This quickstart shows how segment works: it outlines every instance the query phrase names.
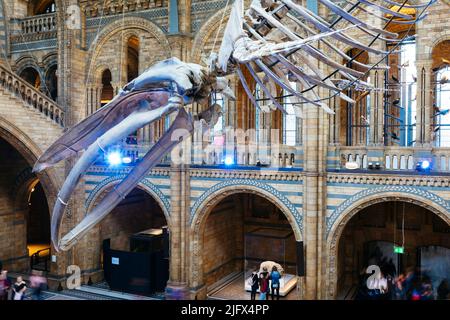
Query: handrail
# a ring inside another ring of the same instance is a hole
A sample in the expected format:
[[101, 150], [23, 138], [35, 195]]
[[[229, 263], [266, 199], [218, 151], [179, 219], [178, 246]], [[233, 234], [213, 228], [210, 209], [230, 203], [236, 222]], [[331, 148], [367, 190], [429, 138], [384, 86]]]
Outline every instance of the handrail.
[[56, 13], [51, 13], [49, 14], [45, 14], [34, 16], [24, 18], [20, 20], [21, 29], [23, 34], [29, 34], [57, 31], [56, 20]]
[[29, 106], [33, 108], [62, 127], [64, 127], [64, 111], [58, 104], [39, 91], [17, 75], [8, 70], [3, 66], [0, 65], [0, 88], [6, 89]]
[[[48, 271], [48, 261], [50, 256], [51, 248], [49, 247], [47, 248], [46, 248], [39, 250], [33, 254], [32, 255], [30, 258], [30, 268], [32, 269], [36, 269], [36, 265], [37, 265], [41, 262], [41, 258], [44, 258], [44, 270], [42, 271]], [[43, 251], [48, 251], [48, 254], [44, 255], [41, 256], [41, 252], [45, 252]]]
[[376, 146], [341, 146], [339, 149], [340, 166], [343, 166], [345, 162], [349, 161], [358, 163], [360, 169], [368, 169], [370, 162], [379, 162], [382, 168], [386, 170], [414, 171], [418, 162], [424, 159], [430, 161], [432, 165], [431, 170], [437, 172], [450, 172], [450, 148], [442, 147], [431, 147], [427, 148], [415, 147]]

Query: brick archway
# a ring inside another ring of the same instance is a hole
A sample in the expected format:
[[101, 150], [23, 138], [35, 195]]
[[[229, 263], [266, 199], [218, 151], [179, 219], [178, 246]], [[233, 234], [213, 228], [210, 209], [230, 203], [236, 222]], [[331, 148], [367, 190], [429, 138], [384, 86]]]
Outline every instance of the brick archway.
[[300, 214], [290, 202], [279, 192], [267, 184], [261, 183], [255, 186], [255, 182], [249, 183], [244, 180], [240, 181], [235, 181], [231, 180], [223, 183], [219, 183], [199, 198], [192, 208], [190, 220], [190, 264], [189, 283], [191, 288], [200, 289], [204, 284], [202, 262], [202, 253], [204, 245], [202, 236], [208, 216], [216, 205], [226, 198], [234, 194], [245, 193], [257, 195], [268, 200], [280, 209], [287, 219], [294, 233], [296, 241], [302, 241], [301, 225], [302, 219]]
[[[404, 190], [397, 189], [392, 191], [378, 192], [374, 191], [362, 196], [365, 191], [362, 191], [346, 201], [346, 204], [341, 205], [344, 209], [339, 211], [339, 215], [334, 219], [327, 235], [327, 264], [325, 272], [326, 284], [326, 291], [322, 298], [331, 299], [335, 299], [337, 295], [338, 260], [339, 244], [342, 234], [349, 221], [362, 210], [368, 207], [382, 202], [397, 201], [411, 203], [424, 208], [435, 214], [450, 225], [450, 212], [448, 208], [450, 204], [441, 198], [434, 195], [438, 201], [433, 201], [428, 196], [432, 194], [421, 189], [425, 194], [418, 194], [410, 193]], [[419, 189], [411, 187], [412, 190]], [[395, 189], [395, 185], [391, 187]]]
[[[23, 132], [5, 119], [0, 116], [0, 136], [19, 152], [31, 167], [33, 166], [36, 161], [43, 152], [36, 143]], [[58, 192], [59, 186], [57, 174], [54, 168], [50, 168], [36, 175], [40, 182], [45, 192], [50, 209], [51, 212]]]
[[[220, 23], [225, 10], [225, 18], [221, 25], [222, 29], [225, 28], [231, 8], [227, 8], [218, 11], [203, 24], [200, 29], [197, 33], [194, 39], [190, 56], [190, 60], [195, 63], [201, 63], [201, 55], [206, 43], [211, 37], [214, 38], [220, 25]], [[220, 37], [217, 40], [215, 51], [219, 52], [218, 51], [220, 47]]]
[[166, 52], [166, 58], [171, 57], [171, 47], [168, 39], [162, 30], [154, 23], [142, 18], [136, 17], [126, 17], [126, 18], [115, 21], [106, 26], [95, 38], [90, 46], [91, 48], [87, 64], [86, 65], [88, 77], [87, 81], [92, 83], [92, 78], [97, 67], [97, 61], [103, 47], [114, 35], [125, 32], [129, 33], [135, 30], [143, 31], [154, 37], [162, 48], [162, 52]]
[[[137, 186], [137, 187], [145, 192], [157, 202], [163, 213], [165, 217], [169, 229], [171, 228], [170, 209], [170, 202], [158, 188], [152, 183], [146, 179], [142, 179]], [[102, 195], [120, 182], [127, 175], [121, 175], [119, 176], [114, 176], [106, 179], [102, 181], [92, 190], [87, 199], [85, 203], [86, 212], [91, 211], [97, 201]]]

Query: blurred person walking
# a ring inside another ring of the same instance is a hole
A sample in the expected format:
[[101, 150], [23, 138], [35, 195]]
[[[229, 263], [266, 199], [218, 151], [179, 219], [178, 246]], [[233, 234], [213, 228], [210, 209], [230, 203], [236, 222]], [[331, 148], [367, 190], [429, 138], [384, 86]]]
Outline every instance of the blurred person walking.
[[8, 295], [11, 284], [7, 276], [7, 272], [6, 270], [2, 270], [0, 274], [0, 301], [3, 301], [8, 300]]
[[32, 290], [32, 294], [33, 300], [41, 300], [41, 292], [44, 288], [47, 282], [46, 278], [42, 276], [42, 274], [35, 270], [32, 271], [32, 275], [30, 278], [30, 286]]

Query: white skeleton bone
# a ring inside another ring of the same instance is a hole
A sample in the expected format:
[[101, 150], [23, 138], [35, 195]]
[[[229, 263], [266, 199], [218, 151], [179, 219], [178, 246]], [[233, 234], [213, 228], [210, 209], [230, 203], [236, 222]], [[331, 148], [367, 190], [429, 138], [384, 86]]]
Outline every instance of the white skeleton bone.
[[[370, 70], [387, 68], [353, 61], [360, 71], [348, 67], [347, 63], [354, 60], [331, 43], [328, 38], [376, 55], [386, 56], [389, 52], [378, 49], [385, 46], [371, 46], [374, 42], [387, 41], [400, 42], [396, 34], [368, 23], [358, 18], [351, 10], [346, 11], [329, 0], [318, 1], [351, 25], [340, 30], [335, 29], [333, 24], [292, 0], [253, 0], [244, 15], [244, 0], [235, 0], [224, 34], [219, 53], [212, 53], [206, 62], [207, 66], [183, 62], [176, 58], [167, 59], [152, 66], [124, 87], [111, 102], [69, 130], [42, 155], [35, 165], [34, 171], [41, 171], [85, 150], [67, 177], [57, 197], [52, 216], [51, 235], [56, 250], [67, 250], [100, 221], [132, 190], [152, 167], [181, 140], [189, 136], [194, 130], [192, 119], [183, 106], [194, 102], [209, 106], [211, 92], [221, 92], [226, 99], [234, 99], [233, 91], [229, 87], [225, 75], [236, 72], [252, 104], [265, 112], [278, 109], [286, 113], [277, 96], [277, 87], [289, 92], [296, 116], [301, 117], [304, 106], [317, 106], [329, 113], [334, 113], [318, 95], [316, 88], [321, 88], [350, 103], [356, 102], [342, 92], [350, 87], [365, 91], [376, 89], [363, 80]], [[173, 112], [178, 113], [170, 128], [122, 181], [72, 230], [60, 239], [59, 231], [64, 211], [77, 184], [88, 168], [106, 148], [140, 128]], [[377, 21], [412, 25], [424, 18], [424, 12], [435, 0], [419, 4], [402, 4], [396, 12], [393, 8], [394, 0], [385, 0], [391, 8], [372, 0], [360, 0], [357, 4], [363, 12], [370, 13]], [[222, 112], [217, 104], [199, 114], [198, 119], [211, 126], [216, 124]], [[243, 72], [244, 67], [266, 95], [267, 104], [260, 105]], [[374, 39], [369, 45], [346, 32], [351, 28], [356, 28]], [[345, 63], [334, 61], [316, 42], [321, 42], [344, 59]], [[402, 6], [422, 10], [415, 18], [400, 12]], [[403, 20], [393, 21], [383, 16], [373, 14], [373, 8]], [[318, 66], [319, 61], [335, 71], [327, 75]], [[289, 81], [293, 79], [301, 84], [302, 91], [292, 88]]]

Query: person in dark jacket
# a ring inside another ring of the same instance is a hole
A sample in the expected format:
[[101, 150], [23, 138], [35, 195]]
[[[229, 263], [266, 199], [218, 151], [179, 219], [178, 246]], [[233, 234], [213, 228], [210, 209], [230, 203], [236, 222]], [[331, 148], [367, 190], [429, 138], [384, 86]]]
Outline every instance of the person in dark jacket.
[[445, 280], [442, 280], [438, 287], [437, 292], [437, 299], [440, 300], [446, 300], [450, 298], [449, 296], [450, 292], [450, 291], [447, 279], [443, 279]]
[[14, 294], [13, 296], [13, 300], [24, 300], [25, 292], [27, 288], [25, 281], [23, 281], [23, 279], [20, 275], [17, 279], [16, 283], [13, 286], [13, 290]]
[[251, 282], [251, 300], [256, 300], [256, 294], [259, 287], [259, 285], [258, 272], [256, 271], [252, 273]]

